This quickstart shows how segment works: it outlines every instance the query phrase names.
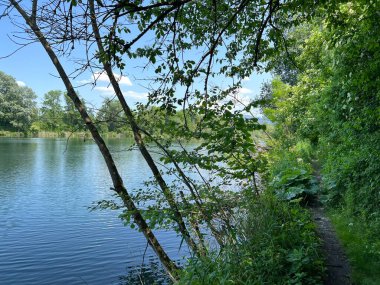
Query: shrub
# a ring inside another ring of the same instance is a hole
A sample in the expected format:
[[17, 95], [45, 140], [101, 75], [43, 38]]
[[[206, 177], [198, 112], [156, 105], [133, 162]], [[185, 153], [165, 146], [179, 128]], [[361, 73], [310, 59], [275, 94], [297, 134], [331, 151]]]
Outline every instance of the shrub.
[[323, 272], [323, 262], [319, 253], [319, 240], [316, 235], [314, 225], [309, 214], [297, 204], [279, 201], [274, 196], [265, 195], [251, 203], [244, 220], [237, 229], [238, 242], [223, 249], [220, 254], [212, 254], [204, 258], [190, 260], [182, 274], [179, 284], [274, 284], [321, 284]]

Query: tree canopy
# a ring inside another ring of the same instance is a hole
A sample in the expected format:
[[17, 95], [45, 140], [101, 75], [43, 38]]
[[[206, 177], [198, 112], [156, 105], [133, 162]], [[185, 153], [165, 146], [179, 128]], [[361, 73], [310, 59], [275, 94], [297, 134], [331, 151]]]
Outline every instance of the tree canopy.
[[0, 128], [7, 130], [26, 132], [30, 126], [33, 120], [36, 116], [36, 101], [35, 103], [36, 95], [30, 88], [18, 85], [15, 79], [8, 75], [0, 71]]

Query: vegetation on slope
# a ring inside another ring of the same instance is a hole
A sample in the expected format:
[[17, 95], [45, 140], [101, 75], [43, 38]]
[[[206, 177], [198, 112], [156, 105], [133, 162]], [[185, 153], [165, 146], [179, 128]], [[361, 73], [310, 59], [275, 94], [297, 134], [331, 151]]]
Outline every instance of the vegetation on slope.
[[[301, 145], [309, 152], [307, 160], [300, 156], [298, 167], [307, 164], [304, 170], [305, 174], [311, 172], [311, 159], [318, 159], [321, 168], [323, 192], [319, 194], [322, 202], [332, 209], [332, 216], [338, 231], [346, 247], [354, 271], [353, 275], [355, 284], [374, 284], [379, 283], [378, 275], [373, 272], [380, 272], [380, 256], [379, 243], [380, 213], [379, 209], [380, 199], [379, 185], [380, 179], [380, 164], [378, 160], [380, 156], [380, 57], [378, 12], [380, 8], [378, 1], [351, 1], [338, 4], [334, 11], [326, 10], [324, 16], [289, 32], [289, 37], [294, 44], [290, 46], [295, 65], [291, 65], [287, 62], [275, 62], [279, 76], [271, 82], [269, 91], [263, 96], [271, 101], [264, 111], [275, 124], [275, 149], [280, 149], [281, 158], [276, 160], [274, 169], [283, 163], [288, 163], [287, 157]], [[289, 196], [296, 196], [301, 189], [291, 187], [286, 191], [294, 191]], [[284, 66], [293, 71], [288, 73]]]
[[296, 203], [291, 203], [280, 201], [272, 195], [266, 194], [258, 198], [256, 197], [248, 201], [247, 212], [241, 218], [241, 222], [236, 229], [237, 241], [226, 246], [219, 254], [211, 254], [203, 258], [191, 260], [183, 273], [180, 284], [258, 284], [321, 284], [324, 270], [323, 256], [319, 252], [320, 242], [315, 233], [315, 226], [311, 219], [310, 214]]

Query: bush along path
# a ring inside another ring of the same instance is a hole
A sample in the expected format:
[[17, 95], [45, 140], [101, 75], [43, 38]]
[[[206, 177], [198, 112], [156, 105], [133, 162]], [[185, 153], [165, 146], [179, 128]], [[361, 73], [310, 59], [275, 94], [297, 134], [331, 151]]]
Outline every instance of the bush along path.
[[[310, 204], [310, 210], [315, 223], [317, 232], [322, 241], [322, 251], [325, 255], [326, 267], [326, 276], [324, 281], [324, 285], [351, 285], [351, 271], [349, 261], [339, 240], [330, 220], [326, 215], [322, 206], [317, 200]], [[314, 170], [314, 176], [320, 185], [321, 177], [317, 161], [313, 161], [312, 166]]]

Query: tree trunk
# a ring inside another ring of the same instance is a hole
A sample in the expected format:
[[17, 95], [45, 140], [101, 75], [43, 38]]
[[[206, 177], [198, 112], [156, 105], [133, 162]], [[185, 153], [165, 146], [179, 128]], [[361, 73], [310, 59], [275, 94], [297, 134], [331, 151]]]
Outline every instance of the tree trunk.
[[[126, 115], [134, 136], [134, 139], [140, 151], [152, 172], [172, 210], [179, 229], [183, 237], [194, 253], [199, 254], [199, 248], [190, 235], [183, 218], [179, 210], [173, 194], [167, 185], [148, 150], [145, 145], [138, 126], [136, 122], [133, 114], [123, 95], [119, 85], [113, 73], [111, 65], [108, 59], [102, 59], [103, 66], [110, 80], [112, 86], [120, 102], [124, 112]], [[94, 0], [90, 0], [89, 3], [91, 21], [93, 30], [100, 54], [105, 54], [104, 48], [101, 39], [99, 29], [97, 24], [94, 4]]]
[[[173, 281], [177, 280], [177, 272], [178, 268], [172, 260], [168, 256], [160, 244], [135, 205], [132, 199], [124, 185], [121, 177], [115, 164], [112, 156], [110, 152], [96, 127], [89, 116], [83, 104], [77, 95], [68, 76], [55, 53], [37, 25], [35, 10], [30, 18], [24, 9], [23, 10], [16, 0], [10, 0], [11, 3], [24, 19], [26, 23], [32, 30], [44, 48], [58, 72], [67, 90], [67, 94], [73, 102], [90, 132], [100, 151], [105, 161], [113, 182], [114, 188], [128, 210], [132, 212], [134, 221], [142, 232], [162, 263]], [[37, 0], [33, 0], [33, 7], [36, 7]]]

